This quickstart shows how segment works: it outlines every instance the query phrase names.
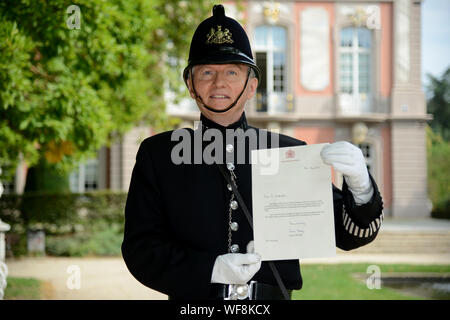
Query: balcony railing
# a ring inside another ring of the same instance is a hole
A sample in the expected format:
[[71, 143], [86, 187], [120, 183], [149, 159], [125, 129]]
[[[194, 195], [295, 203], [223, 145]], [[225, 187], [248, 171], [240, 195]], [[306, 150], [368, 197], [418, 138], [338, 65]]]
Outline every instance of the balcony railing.
[[386, 99], [377, 98], [371, 94], [362, 93], [364, 94], [356, 94], [341, 93], [337, 95], [336, 108], [336, 115], [342, 117], [354, 117], [371, 115], [376, 114], [385, 114], [389, 113], [389, 101]]
[[265, 91], [258, 91], [256, 97], [256, 112], [261, 113], [266, 113], [270, 115], [279, 114], [290, 113], [294, 111], [294, 99], [293, 95], [283, 92], [276, 92], [268, 93]]

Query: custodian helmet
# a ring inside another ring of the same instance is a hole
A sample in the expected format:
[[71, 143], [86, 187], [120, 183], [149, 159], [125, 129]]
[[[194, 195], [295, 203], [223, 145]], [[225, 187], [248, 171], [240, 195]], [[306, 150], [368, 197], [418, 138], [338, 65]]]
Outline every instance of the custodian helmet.
[[260, 72], [254, 61], [248, 36], [242, 26], [235, 20], [226, 16], [223, 5], [215, 5], [213, 8], [213, 16], [208, 18], [199, 24], [195, 32], [192, 39], [190, 48], [188, 64], [184, 71], [183, 76], [186, 81], [189, 71], [194, 65], [203, 64], [217, 64], [240, 63], [250, 66], [255, 72], [256, 77], [259, 81]]
[[[213, 16], [208, 18], [199, 24], [195, 32], [192, 39], [190, 48], [188, 64], [183, 73], [185, 83], [191, 73], [191, 68], [196, 65], [203, 64], [228, 64], [239, 63], [247, 65], [253, 69], [258, 80], [260, 79], [260, 72], [253, 58], [250, 43], [247, 34], [241, 25], [235, 20], [226, 16], [223, 5], [215, 5], [213, 8]], [[197, 95], [197, 98], [208, 109], [215, 112], [225, 112], [233, 107], [242, 94], [248, 81], [248, 76], [247, 81], [241, 93], [234, 103], [224, 110], [216, 110], [205, 105]]]

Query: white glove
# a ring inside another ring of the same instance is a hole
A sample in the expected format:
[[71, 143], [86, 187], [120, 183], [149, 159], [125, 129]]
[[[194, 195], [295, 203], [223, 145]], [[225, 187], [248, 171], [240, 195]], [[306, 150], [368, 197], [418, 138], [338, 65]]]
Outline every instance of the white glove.
[[253, 241], [250, 241], [247, 247], [247, 252], [252, 252], [247, 254], [235, 253], [230, 253], [217, 256], [212, 272], [211, 283], [234, 284], [245, 284], [257, 273], [261, 266], [261, 257], [257, 254], [253, 253]]
[[356, 204], [360, 205], [368, 202], [372, 197], [374, 190], [371, 182], [369, 176], [364, 157], [361, 150], [357, 147], [350, 143], [345, 141], [340, 141], [331, 144], [325, 145], [322, 150], [321, 153], [322, 160], [327, 164], [333, 166], [334, 169], [342, 173], [350, 191], [352, 192]]

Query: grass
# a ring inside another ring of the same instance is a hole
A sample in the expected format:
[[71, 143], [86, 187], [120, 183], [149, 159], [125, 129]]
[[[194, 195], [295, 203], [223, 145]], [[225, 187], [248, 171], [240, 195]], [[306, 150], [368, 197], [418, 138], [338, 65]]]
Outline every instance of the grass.
[[[303, 281], [303, 289], [292, 292], [292, 300], [404, 300], [425, 299], [421, 297], [409, 295], [396, 290], [385, 287], [382, 285], [380, 289], [368, 289], [365, 279], [372, 275], [371, 273], [366, 273], [367, 267], [372, 264], [337, 264], [333, 265], [323, 264], [305, 264], [301, 266], [301, 270]], [[382, 278], [383, 273], [400, 272], [450, 272], [450, 265], [445, 265], [441, 266], [437, 265], [428, 265], [376, 264], [380, 269]], [[352, 274], [366, 274], [365, 278], [362, 280], [355, 279]]]
[[[368, 289], [365, 280], [372, 275], [365, 272], [370, 264], [302, 264], [301, 269], [303, 280], [303, 288], [293, 292], [292, 299], [295, 300], [416, 300], [425, 298], [406, 294], [396, 290], [385, 287], [382, 284], [380, 289]], [[45, 282], [30, 278], [22, 278], [8, 277], [4, 300], [24, 300], [47, 299], [51, 296], [51, 290]], [[383, 277], [383, 273], [426, 272], [450, 273], [450, 265], [414, 265], [392, 264], [377, 264], [381, 272], [381, 277]], [[362, 280], [358, 280], [352, 275], [361, 274], [365, 276]]]
[[7, 277], [7, 286], [5, 290], [4, 300], [37, 300], [42, 299], [43, 293], [43, 284], [41, 281], [31, 278], [23, 278]]

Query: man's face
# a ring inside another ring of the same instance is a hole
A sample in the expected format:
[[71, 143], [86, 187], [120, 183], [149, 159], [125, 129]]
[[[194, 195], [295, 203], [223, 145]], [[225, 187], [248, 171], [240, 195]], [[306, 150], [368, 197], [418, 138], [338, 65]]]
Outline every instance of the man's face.
[[[243, 89], [246, 81], [249, 67], [242, 64], [212, 64], [210, 65], [200, 65], [194, 66], [192, 71], [193, 75], [195, 90], [205, 104], [210, 107], [217, 110], [224, 110], [235, 101]], [[235, 106], [226, 112], [222, 113], [215, 113], [208, 110], [200, 103], [197, 101], [200, 111], [212, 120], [216, 121], [219, 119], [218, 123], [233, 121], [237, 121], [242, 113], [246, 102], [255, 94], [258, 82], [257, 78], [251, 78], [249, 81], [245, 90]], [[195, 99], [195, 95], [192, 88], [192, 79], [189, 79], [188, 84], [191, 97]]]

